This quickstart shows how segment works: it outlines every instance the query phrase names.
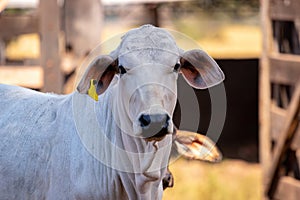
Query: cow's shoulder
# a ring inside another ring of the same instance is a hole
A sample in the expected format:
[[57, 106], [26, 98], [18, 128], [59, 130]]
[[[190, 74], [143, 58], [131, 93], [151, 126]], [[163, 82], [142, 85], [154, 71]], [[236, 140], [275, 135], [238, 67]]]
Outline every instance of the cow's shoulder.
[[47, 127], [45, 126], [53, 125], [58, 120], [59, 116], [63, 114], [60, 110], [70, 110], [68, 100], [68, 96], [51, 94], [47, 93], [43, 93], [36, 91], [20, 87], [0, 84], [0, 119], [1, 117], [0, 124], [1, 130], [6, 132], [19, 133], [19, 134], [27, 132], [29, 133], [35, 130], [40, 130], [42, 133]]

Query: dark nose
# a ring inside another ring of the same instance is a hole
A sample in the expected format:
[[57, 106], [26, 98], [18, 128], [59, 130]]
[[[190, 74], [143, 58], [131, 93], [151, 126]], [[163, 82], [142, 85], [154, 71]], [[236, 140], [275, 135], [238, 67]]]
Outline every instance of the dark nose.
[[152, 115], [146, 114], [142, 114], [139, 119], [140, 123], [141, 128], [142, 126], [143, 131], [142, 135], [147, 138], [153, 137], [157, 137], [159, 138], [165, 136], [168, 132], [169, 121], [170, 119], [169, 115], [165, 114], [150, 114]]

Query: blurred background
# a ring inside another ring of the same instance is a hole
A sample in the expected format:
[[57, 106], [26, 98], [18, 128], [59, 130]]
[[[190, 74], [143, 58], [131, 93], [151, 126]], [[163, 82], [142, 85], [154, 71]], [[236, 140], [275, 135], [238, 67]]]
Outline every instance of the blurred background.
[[[116, 35], [147, 23], [177, 31], [185, 34], [194, 40], [216, 60], [226, 75], [225, 86], [227, 98], [227, 110], [226, 119], [222, 133], [217, 143], [224, 155], [224, 161], [219, 164], [211, 164], [188, 160], [180, 159], [173, 163], [170, 168], [175, 178], [175, 186], [164, 193], [164, 199], [200, 199], [225, 200], [229, 199], [252, 200], [263, 199], [265, 188], [271, 182], [266, 182], [264, 176], [269, 169], [271, 158], [270, 153], [276, 143], [269, 134], [270, 130], [270, 97], [271, 92], [282, 91], [282, 86], [268, 83], [270, 74], [268, 53], [273, 49], [280, 53], [296, 54], [299, 47], [298, 22], [293, 25], [287, 22], [286, 14], [293, 8], [298, 19], [295, 8], [300, 4], [293, 0], [275, 0], [271, 1], [255, 0], [100, 0], [0, 0], [0, 83], [14, 84], [45, 92], [70, 93], [74, 90], [74, 83], [78, 69], [86, 56], [96, 45]], [[197, 97], [201, 116], [197, 132], [205, 134], [208, 128], [211, 116], [209, 91], [202, 91], [194, 90]], [[177, 124], [180, 125], [180, 106], [177, 106], [174, 118]], [[291, 73], [295, 80], [300, 76], [296, 58], [295, 70]], [[259, 164], [259, 138], [264, 140], [260, 153], [263, 162]], [[294, 88], [287, 93], [287, 104], [291, 101]], [[258, 122], [261, 118], [267, 120], [264, 127]], [[273, 21], [278, 16], [283, 16], [285, 21]], [[261, 108], [262, 114], [259, 118], [259, 107], [261, 103], [266, 106]], [[265, 63], [259, 71], [259, 61]], [[271, 42], [277, 38], [279, 42], [275, 45]], [[263, 132], [265, 136], [259, 136], [259, 129]], [[264, 102], [259, 92], [268, 100]], [[272, 169], [276, 175], [279, 168]], [[280, 125], [284, 121], [275, 121]], [[186, 126], [181, 129], [190, 129]], [[295, 18], [287, 18], [291, 21]], [[267, 89], [258, 90], [262, 87]]]

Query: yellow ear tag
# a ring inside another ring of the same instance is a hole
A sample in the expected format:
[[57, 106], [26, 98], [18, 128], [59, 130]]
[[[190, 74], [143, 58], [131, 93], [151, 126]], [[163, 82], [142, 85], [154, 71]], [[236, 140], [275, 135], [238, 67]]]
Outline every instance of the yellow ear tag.
[[93, 99], [96, 101], [98, 101], [98, 95], [96, 91], [96, 86], [95, 86], [97, 83], [97, 81], [93, 79], [91, 79], [90, 82], [90, 86], [88, 90], [88, 95]]

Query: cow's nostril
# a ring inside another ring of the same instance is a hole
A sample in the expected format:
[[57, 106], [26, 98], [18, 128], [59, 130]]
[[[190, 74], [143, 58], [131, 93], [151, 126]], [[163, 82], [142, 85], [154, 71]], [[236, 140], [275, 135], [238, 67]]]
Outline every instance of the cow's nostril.
[[151, 122], [151, 120], [150, 115], [144, 114], [142, 114], [139, 119], [140, 123], [141, 123], [141, 127], [145, 127], [149, 125]]

